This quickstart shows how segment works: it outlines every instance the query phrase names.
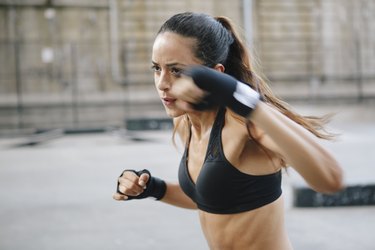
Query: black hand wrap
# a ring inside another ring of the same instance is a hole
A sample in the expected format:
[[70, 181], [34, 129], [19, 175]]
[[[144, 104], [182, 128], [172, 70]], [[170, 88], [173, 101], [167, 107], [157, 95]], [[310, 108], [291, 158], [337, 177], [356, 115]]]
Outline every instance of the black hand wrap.
[[193, 104], [193, 107], [198, 110], [208, 109], [219, 104], [225, 105], [238, 114], [244, 117], [248, 117], [253, 109], [256, 107], [260, 99], [260, 95], [248, 85], [238, 81], [233, 77], [229, 75], [204, 66], [194, 66], [184, 71], [184, 74], [192, 78], [196, 85], [209, 93], [199, 104]]
[[123, 171], [120, 177], [125, 173], [123, 172], [129, 171], [134, 173], [138, 176], [140, 176], [145, 173], [149, 175], [149, 178], [146, 184], [146, 188], [140, 195], [136, 196], [130, 196], [123, 193], [119, 190], [119, 181], [117, 184], [117, 193], [128, 196], [127, 200], [136, 199], [142, 199], [150, 197], [153, 197], [157, 199], [155, 200], [159, 200], [163, 198], [166, 192], [166, 183], [162, 180], [156, 177], [151, 176], [151, 173], [146, 169], [139, 171], [131, 170], [127, 170]]

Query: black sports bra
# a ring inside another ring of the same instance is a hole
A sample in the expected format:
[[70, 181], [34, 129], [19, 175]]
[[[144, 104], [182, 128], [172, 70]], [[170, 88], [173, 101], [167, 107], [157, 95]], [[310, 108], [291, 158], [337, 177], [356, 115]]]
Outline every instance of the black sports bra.
[[193, 201], [197, 203], [198, 208], [209, 213], [222, 214], [229, 214], [238, 213], [255, 209], [261, 207], [274, 201], [279, 198], [282, 192], [281, 187], [281, 171], [272, 174], [264, 175], [251, 175], [243, 173], [233, 166], [226, 158], [224, 154], [222, 145], [221, 134], [225, 119], [225, 110], [223, 107], [218, 113], [211, 131], [207, 151], [203, 165], [197, 179], [196, 183], [193, 182], [188, 171], [188, 146], [190, 142], [190, 137], [185, 150], [185, 151], [180, 163], [178, 175], [181, 188]]

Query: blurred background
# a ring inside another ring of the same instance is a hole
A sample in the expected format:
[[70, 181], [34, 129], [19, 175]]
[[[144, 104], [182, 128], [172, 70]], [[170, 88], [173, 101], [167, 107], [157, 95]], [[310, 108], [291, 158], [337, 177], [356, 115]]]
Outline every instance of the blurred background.
[[287, 226], [296, 249], [374, 249], [375, 203], [375, 70], [375, 0], [365, 0], [172, 0], [0, 0], [0, 249], [150, 249], [207, 249], [195, 212], [172, 208], [153, 201], [145, 201], [120, 204], [111, 200], [116, 178], [124, 168], [149, 168], [154, 174], [175, 181], [180, 150], [176, 150], [170, 142], [172, 123], [166, 115], [154, 87], [150, 61], [152, 44], [158, 29], [165, 20], [174, 14], [186, 11], [204, 12], [215, 16], [224, 15], [230, 17], [238, 26], [256, 59], [257, 67], [268, 80], [274, 92], [304, 114], [320, 115], [332, 112], [336, 113], [330, 128], [341, 135], [336, 143], [324, 143], [335, 154], [345, 170], [345, 181], [349, 188], [333, 198], [311, 193], [303, 181], [290, 171], [284, 179], [283, 189], [286, 196]]
[[228, 16], [239, 26], [258, 60], [260, 69], [269, 80], [275, 92], [288, 101], [301, 101], [316, 104], [323, 102], [336, 103], [359, 103], [375, 97], [375, 14], [375, 3], [371, 0], [325, 0], [304, 1], [296, 0], [234, 0], [230, 1], [200, 0], [181, 1], [87, 0], [0, 0], [0, 134], [31, 132], [35, 129], [61, 128], [66, 129], [99, 129], [105, 127], [123, 127], [127, 120], [142, 118], [166, 118], [162, 106], [154, 90], [153, 79], [150, 69], [150, 57], [153, 40], [160, 25], [173, 14], [184, 11], [196, 11]]

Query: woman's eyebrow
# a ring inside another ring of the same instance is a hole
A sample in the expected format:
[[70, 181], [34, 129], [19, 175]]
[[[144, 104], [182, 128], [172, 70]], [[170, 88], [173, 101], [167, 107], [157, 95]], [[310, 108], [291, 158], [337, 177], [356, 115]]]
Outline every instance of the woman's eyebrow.
[[165, 65], [168, 67], [181, 66], [188, 66], [186, 64], [178, 63], [170, 63]]
[[[174, 63], [167, 63], [166, 65], [167, 67], [182, 66], [186, 67], [188, 65], [181, 63], [176, 63], [178, 62]], [[156, 62], [152, 61], [152, 64], [156, 65], [160, 65]]]

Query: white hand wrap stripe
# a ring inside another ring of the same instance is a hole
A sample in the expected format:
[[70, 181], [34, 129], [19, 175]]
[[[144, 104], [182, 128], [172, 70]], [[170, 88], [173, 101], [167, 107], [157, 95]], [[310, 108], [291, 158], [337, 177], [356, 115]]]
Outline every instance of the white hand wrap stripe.
[[233, 96], [236, 100], [244, 105], [245, 105], [251, 109], [254, 109], [260, 100], [260, 96], [258, 92], [254, 91], [251, 87], [239, 81], [237, 81], [237, 83], [235, 91], [233, 94]]

